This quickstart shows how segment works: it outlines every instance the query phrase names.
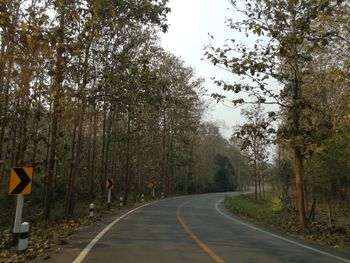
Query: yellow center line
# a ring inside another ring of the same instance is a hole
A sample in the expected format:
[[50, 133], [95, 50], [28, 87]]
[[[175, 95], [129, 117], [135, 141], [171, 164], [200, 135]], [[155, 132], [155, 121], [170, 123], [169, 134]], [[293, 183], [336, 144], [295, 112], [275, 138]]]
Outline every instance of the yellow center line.
[[224, 263], [226, 262], [213, 251], [195, 235], [185, 223], [180, 214], [180, 208], [187, 204], [185, 203], [184, 203], [177, 208], [176, 213], [177, 219], [186, 232], [197, 245], [206, 253], [217, 263]]

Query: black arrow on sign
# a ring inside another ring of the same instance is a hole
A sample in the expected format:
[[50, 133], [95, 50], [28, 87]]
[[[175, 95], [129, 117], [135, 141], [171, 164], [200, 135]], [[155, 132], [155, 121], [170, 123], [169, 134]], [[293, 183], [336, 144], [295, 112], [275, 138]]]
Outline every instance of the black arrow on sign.
[[107, 179], [107, 189], [110, 189], [113, 185], [113, 181], [111, 179]]
[[13, 168], [13, 169], [17, 175], [20, 179], [21, 180], [20, 182], [11, 193], [12, 194], [21, 194], [22, 192], [31, 181], [30, 177], [27, 175], [23, 168]]

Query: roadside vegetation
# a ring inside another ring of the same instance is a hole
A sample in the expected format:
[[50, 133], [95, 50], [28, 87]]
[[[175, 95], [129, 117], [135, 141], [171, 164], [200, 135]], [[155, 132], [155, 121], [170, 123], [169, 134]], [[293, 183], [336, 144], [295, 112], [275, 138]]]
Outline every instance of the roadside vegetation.
[[317, 220], [309, 222], [306, 229], [300, 228], [296, 211], [291, 210], [283, 204], [280, 196], [272, 192], [266, 192], [261, 200], [256, 201], [253, 194], [247, 194], [234, 197], [225, 197], [225, 205], [229, 210], [247, 220], [260, 224], [269, 229], [279, 231], [295, 237], [325, 245], [345, 251], [350, 251], [350, 226], [347, 215], [350, 211], [345, 211], [343, 207], [338, 207], [334, 212], [337, 223], [336, 227], [329, 228], [327, 221], [327, 204], [320, 204], [317, 210], [319, 216]]

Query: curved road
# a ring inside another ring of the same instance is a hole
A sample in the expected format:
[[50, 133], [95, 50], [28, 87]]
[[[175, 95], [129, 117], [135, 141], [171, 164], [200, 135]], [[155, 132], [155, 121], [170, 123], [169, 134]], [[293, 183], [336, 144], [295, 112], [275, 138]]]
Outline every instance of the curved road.
[[[265, 230], [258, 226], [242, 221], [225, 210], [221, 201], [226, 194], [204, 194], [206, 195], [186, 196], [161, 200], [130, 211], [125, 215], [110, 224], [108, 229], [96, 236], [86, 248], [78, 250], [79, 256], [75, 258], [74, 263], [117, 262], [131, 263], [135, 262], [150, 263], [167, 262], [171, 263], [188, 262], [198, 262], [202, 263], [211, 262], [221, 263], [226, 262], [284, 262], [315, 262], [319, 263], [340, 262], [350, 262], [349, 254], [342, 253], [310, 243], [303, 242]], [[65, 260], [58, 258], [59, 262], [65, 262]]]

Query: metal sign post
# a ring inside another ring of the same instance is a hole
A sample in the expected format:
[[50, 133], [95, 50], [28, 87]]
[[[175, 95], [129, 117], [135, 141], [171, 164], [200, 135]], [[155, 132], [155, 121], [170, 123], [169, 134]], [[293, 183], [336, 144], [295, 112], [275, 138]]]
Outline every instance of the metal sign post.
[[148, 182], [148, 187], [152, 189], [152, 196], [154, 200], [155, 198], [155, 189], [157, 184], [155, 179], [154, 178], [152, 179]]
[[11, 169], [9, 184], [8, 195], [16, 195], [16, 210], [14, 222], [13, 233], [13, 247], [18, 243], [21, 230], [21, 224], [23, 208], [24, 200], [24, 195], [31, 194], [32, 189], [33, 167], [16, 167]]
[[108, 210], [110, 210], [111, 198], [111, 191], [114, 186], [114, 179], [110, 178], [107, 178], [106, 181], [106, 189], [108, 192]]
[[14, 222], [13, 235], [13, 244], [14, 246], [17, 244], [19, 237], [20, 233], [22, 216], [24, 200], [24, 196], [22, 195], [17, 195], [16, 208], [15, 218]]

